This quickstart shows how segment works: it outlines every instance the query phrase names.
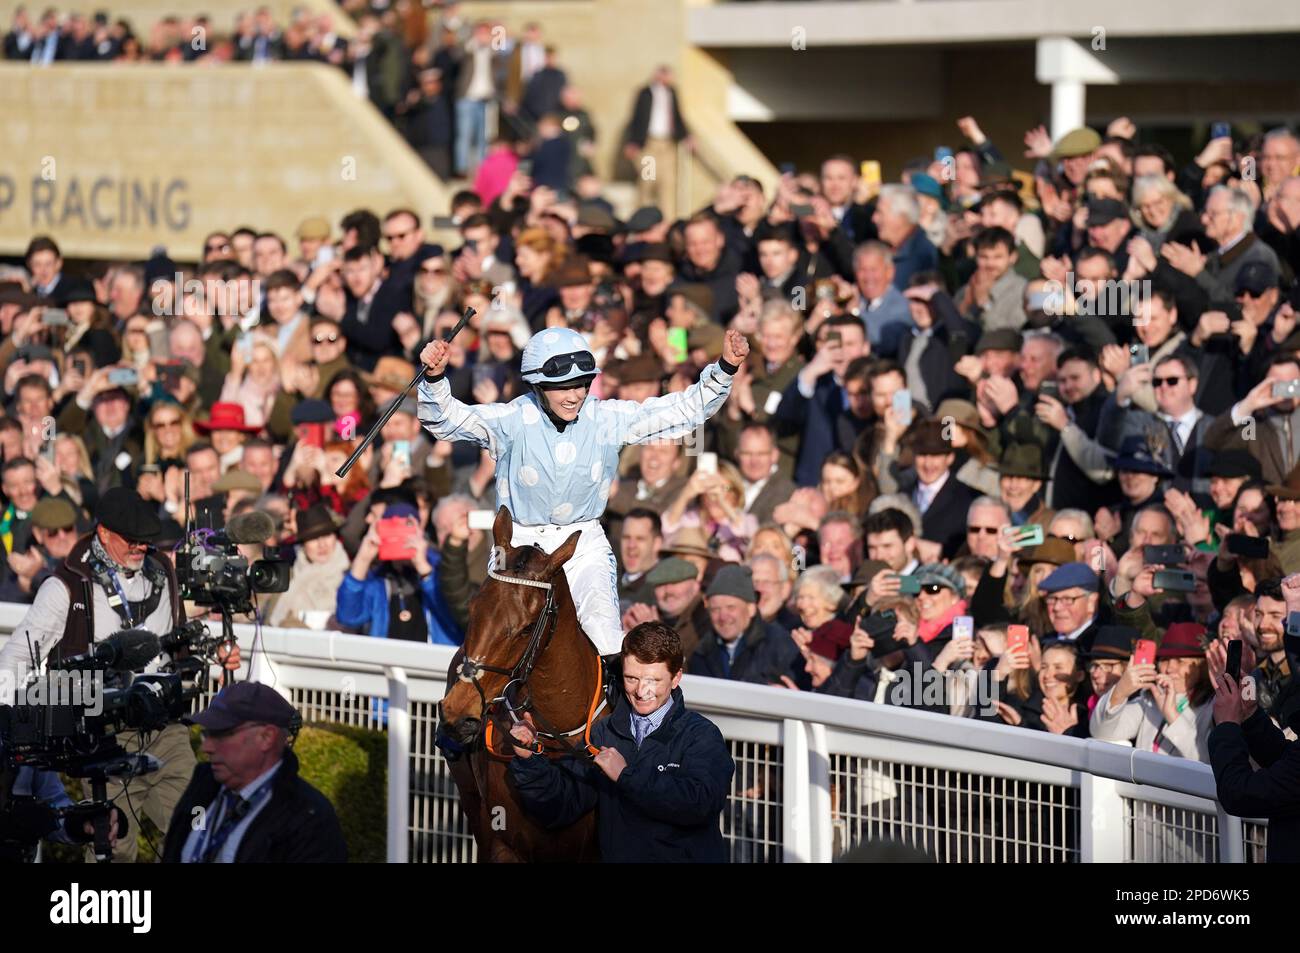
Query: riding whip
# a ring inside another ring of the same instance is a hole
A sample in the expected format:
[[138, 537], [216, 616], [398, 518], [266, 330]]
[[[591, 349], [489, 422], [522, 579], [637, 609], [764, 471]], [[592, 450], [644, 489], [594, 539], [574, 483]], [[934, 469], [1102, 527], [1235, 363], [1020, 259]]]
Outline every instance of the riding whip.
[[[426, 365], [422, 364], [414, 377], [406, 387], [392, 402], [372, 427], [362, 442], [353, 452], [349, 458], [336, 472], [336, 476], [343, 478], [373, 441], [407, 396], [417, 385], [428, 369]], [[467, 307], [463, 315], [456, 326], [444, 336], [443, 341], [451, 342], [477, 312], [473, 307]]]

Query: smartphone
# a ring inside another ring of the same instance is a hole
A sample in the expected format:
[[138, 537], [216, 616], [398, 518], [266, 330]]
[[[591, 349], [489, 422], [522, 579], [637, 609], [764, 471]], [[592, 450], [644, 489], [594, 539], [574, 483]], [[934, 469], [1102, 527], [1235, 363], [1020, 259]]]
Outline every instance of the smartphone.
[[1196, 587], [1196, 580], [1193, 572], [1182, 570], [1161, 570], [1154, 573], [1153, 586], [1158, 590], [1177, 592], [1193, 592]]
[[310, 423], [302, 425], [304, 428], [303, 436], [299, 439], [304, 446], [323, 448], [324, 444], [325, 427], [325, 423]]
[[1137, 665], [1152, 665], [1155, 663], [1156, 651], [1156, 643], [1148, 639], [1140, 639], [1135, 642], [1132, 660], [1132, 664]]
[[52, 327], [61, 326], [65, 327], [71, 325], [71, 321], [66, 310], [61, 308], [55, 308], [51, 307], [43, 309], [41, 323], [46, 326]]
[[1041, 545], [1045, 539], [1044, 529], [1041, 524], [1027, 524], [1014, 530], [1016, 549], [1022, 549]]
[[919, 594], [921, 585], [919, 576], [909, 575], [900, 575], [900, 594], [913, 595]]
[[452, 216], [434, 216], [432, 220], [432, 228], [436, 230], [446, 230], [458, 228], [460, 224], [460, 219]]
[[471, 510], [468, 515], [469, 528], [473, 530], [493, 530], [496, 513], [492, 510], [481, 509], [483, 510]]
[[69, 360], [69, 368], [83, 376], [88, 376], [89, 372], [89, 363], [87, 358], [83, 357], [76, 357]]
[[1273, 384], [1271, 392], [1273, 398], [1300, 398], [1300, 380], [1292, 380], [1290, 381], [1280, 381]]
[[953, 640], [972, 639], [974, 634], [974, 621], [972, 616], [958, 616], [953, 620], [952, 637]]
[[518, 172], [526, 176], [531, 176], [533, 166], [533, 162], [531, 158], [522, 158], [518, 161], [517, 168]]
[[799, 203], [791, 203], [789, 207], [791, 212], [795, 217], [800, 218], [808, 217], [814, 214], [814, 209], [811, 204]]
[[874, 160], [863, 160], [860, 165], [860, 175], [863, 180], [869, 184], [877, 185], [882, 182], [882, 173], [880, 161]]
[[1156, 565], [1173, 566], [1182, 565], [1187, 561], [1184, 547], [1180, 545], [1148, 545], [1143, 547], [1143, 561], [1145, 565]]
[[392, 458], [402, 460], [408, 469], [412, 467], [411, 446], [410, 440], [398, 440], [393, 442]]
[[1251, 536], [1243, 533], [1230, 533], [1226, 539], [1227, 552], [1240, 557], [1251, 558], [1267, 558], [1270, 552], [1269, 539]]
[[177, 387], [183, 371], [183, 367], [181, 361], [159, 361], [158, 368], [165, 389], [173, 389]]
[[1049, 396], [1056, 400], [1060, 400], [1059, 386], [1057, 380], [1048, 378], [1042, 381], [1039, 386], [1038, 392], [1039, 396]]
[[677, 364], [683, 364], [688, 359], [688, 329], [675, 327], [668, 330], [667, 336], [670, 353], [670, 359]]
[[700, 453], [697, 465], [697, 471], [708, 474], [717, 474], [718, 461], [716, 453], [711, 452]]
[[1224, 121], [1217, 121], [1212, 124], [1211, 131], [1211, 139], [1227, 138], [1231, 138], [1231, 124]]
[[135, 386], [138, 382], [138, 373], [136, 368], [115, 368], [110, 371], [108, 377], [108, 382], [115, 386]]
[[1021, 625], [1009, 625], [1007, 628], [1007, 653], [1016, 650], [1027, 651], [1029, 646], [1029, 630], [1027, 626]]
[[815, 283], [815, 296], [818, 301], [834, 300], [836, 295], [835, 287], [833, 282], [828, 280], [817, 280]]
[[904, 387], [894, 392], [891, 401], [892, 408], [900, 423], [904, 426], [910, 426], [913, 418], [913, 405], [911, 392]]
[[937, 146], [934, 152], [934, 162], [945, 162], [952, 159], [954, 154], [950, 146]]
[[415, 521], [407, 517], [381, 518], [377, 525], [380, 544], [377, 558], [381, 561], [400, 561], [413, 559], [415, 553], [414, 536], [420, 531]]
[[1144, 344], [1133, 344], [1129, 346], [1130, 358], [1130, 366], [1148, 363], [1150, 359], [1148, 346]]
[[1225, 672], [1233, 677], [1235, 681], [1240, 682], [1240, 673], [1242, 657], [1242, 642], [1240, 638], [1228, 640], [1226, 647], [1227, 651]]
[[860, 625], [863, 630], [874, 639], [878, 639], [882, 636], [892, 633], [896, 627], [897, 619], [895, 611], [889, 609], [878, 612], [872, 612], [860, 618]]

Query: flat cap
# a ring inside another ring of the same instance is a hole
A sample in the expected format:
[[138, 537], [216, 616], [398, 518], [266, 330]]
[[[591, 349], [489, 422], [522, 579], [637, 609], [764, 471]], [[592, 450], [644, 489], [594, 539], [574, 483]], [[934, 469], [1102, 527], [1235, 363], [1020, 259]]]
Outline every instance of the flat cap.
[[730, 596], [751, 604], [757, 602], [757, 595], [753, 583], [751, 570], [745, 566], [730, 564], [719, 569], [706, 592], [706, 596]]
[[1044, 593], [1051, 593], [1077, 587], [1090, 592], [1097, 592], [1099, 587], [1098, 577], [1086, 563], [1076, 561], [1066, 563], [1039, 582], [1039, 590]]
[[659, 561], [646, 575], [645, 582], [652, 587], [698, 579], [699, 571], [693, 563], [679, 557], [668, 557]]

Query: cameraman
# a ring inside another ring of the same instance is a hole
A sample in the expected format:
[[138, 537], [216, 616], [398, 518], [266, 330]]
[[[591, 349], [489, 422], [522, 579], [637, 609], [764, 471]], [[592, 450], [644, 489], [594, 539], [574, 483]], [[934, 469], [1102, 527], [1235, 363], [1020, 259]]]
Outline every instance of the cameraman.
[[[100, 497], [98, 526], [76, 544], [55, 573], [40, 586], [30, 609], [0, 654], [0, 671], [12, 672], [16, 686], [24, 684], [30, 671], [49, 658], [67, 658], [87, 653], [92, 645], [125, 628], [143, 628], [161, 636], [169, 634], [183, 619], [174, 567], [149, 544], [163, 529], [154, 507], [131, 489], [116, 486]], [[146, 753], [163, 761], [161, 769], [123, 782], [109, 781], [108, 797], [138, 819], [142, 813], [150, 817], [164, 837], [173, 811], [196, 765], [186, 727], [172, 724], [148, 738], [135, 731], [120, 732], [115, 739], [128, 754]], [[137, 839], [129, 836], [114, 847], [114, 862], [135, 862]], [[155, 672], [171, 659], [161, 654], [141, 671]]]
[[[32, 862], [38, 840], [67, 844], [89, 843], [94, 837], [93, 822], [81, 814], [66, 814], [61, 819], [57, 812], [73, 807], [74, 802], [67, 793], [58, 773], [24, 767], [14, 773], [12, 786], [4, 797], [0, 797], [0, 820], [0, 863]], [[114, 806], [108, 841], [114, 846], [130, 830], [122, 808]]]

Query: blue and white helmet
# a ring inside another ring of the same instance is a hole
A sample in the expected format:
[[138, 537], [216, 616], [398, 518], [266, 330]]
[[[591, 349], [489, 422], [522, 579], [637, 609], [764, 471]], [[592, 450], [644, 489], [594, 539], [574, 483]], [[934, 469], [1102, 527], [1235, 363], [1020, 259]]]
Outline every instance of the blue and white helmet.
[[530, 384], [547, 385], [560, 384], [580, 379], [594, 377], [598, 372], [593, 355], [586, 341], [580, 333], [568, 327], [547, 328], [535, 334], [528, 342], [522, 353], [521, 370], [524, 380]]

